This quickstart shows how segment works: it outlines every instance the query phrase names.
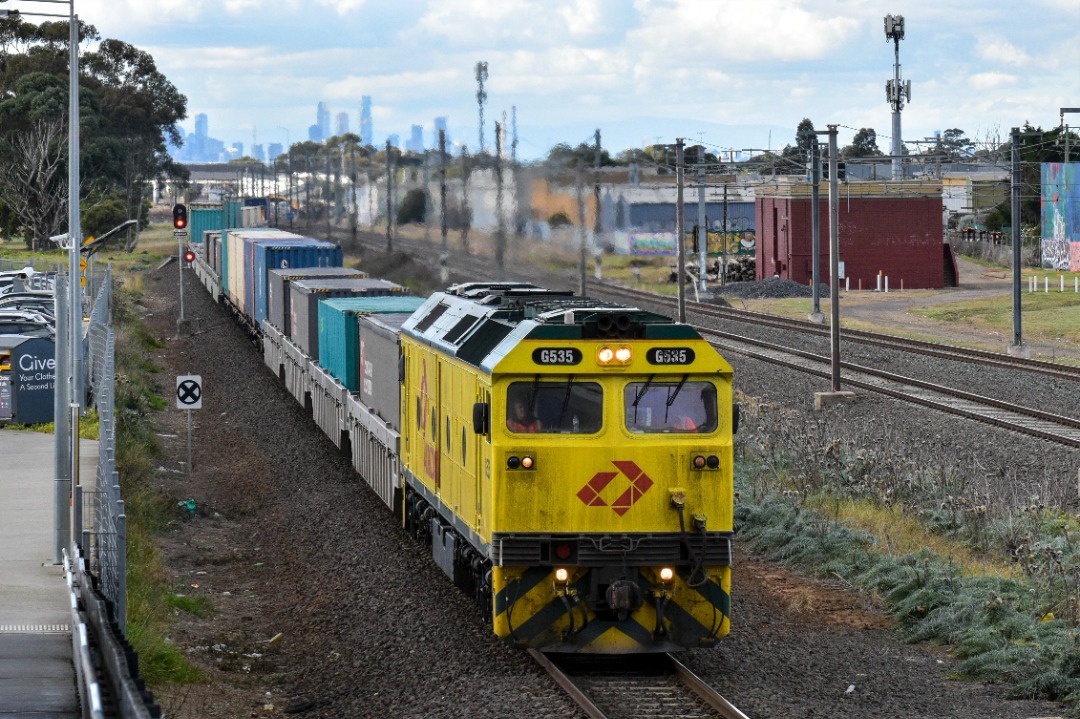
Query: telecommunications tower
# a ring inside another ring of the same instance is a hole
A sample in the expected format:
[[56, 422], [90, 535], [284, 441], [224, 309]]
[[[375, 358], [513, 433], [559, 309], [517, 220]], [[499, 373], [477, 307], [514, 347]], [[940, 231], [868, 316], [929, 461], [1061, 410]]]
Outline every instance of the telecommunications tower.
[[892, 39], [895, 48], [894, 77], [886, 83], [887, 98], [892, 108], [892, 142], [891, 146], [892, 164], [892, 180], [902, 179], [902, 166], [901, 159], [902, 147], [901, 112], [904, 106], [905, 100], [910, 104], [911, 92], [911, 81], [901, 81], [900, 71], [899, 50], [900, 40], [904, 39], [904, 18], [900, 15], [887, 15], [884, 19], [884, 29], [887, 42]]

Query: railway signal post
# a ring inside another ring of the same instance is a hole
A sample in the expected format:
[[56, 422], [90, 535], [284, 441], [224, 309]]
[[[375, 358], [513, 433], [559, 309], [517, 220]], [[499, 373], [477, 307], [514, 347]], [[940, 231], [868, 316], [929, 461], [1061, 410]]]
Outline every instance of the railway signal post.
[[174, 232], [178, 242], [179, 314], [177, 324], [178, 334], [187, 334], [189, 327], [184, 315], [183, 286], [183, 269], [194, 257], [190, 261], [184, 251], [184, 241], [188, 234], [188, 216], [186, 204], [180, 203], [175, 203], [172, 209]]

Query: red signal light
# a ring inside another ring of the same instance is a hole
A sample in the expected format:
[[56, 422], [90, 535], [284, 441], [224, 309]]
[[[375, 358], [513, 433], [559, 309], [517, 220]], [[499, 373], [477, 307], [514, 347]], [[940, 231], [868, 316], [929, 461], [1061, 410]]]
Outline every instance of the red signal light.
[[195, 252], [189, 250], [184, 253], [183, 258], [186, 264], [190, 265], [194, 262], [195, 258]]
[[186, 229], [188, 222], [188, 215], [186, 205], [179, 203], [174, 205], [172, 209], [174, 229], [179, 230]]

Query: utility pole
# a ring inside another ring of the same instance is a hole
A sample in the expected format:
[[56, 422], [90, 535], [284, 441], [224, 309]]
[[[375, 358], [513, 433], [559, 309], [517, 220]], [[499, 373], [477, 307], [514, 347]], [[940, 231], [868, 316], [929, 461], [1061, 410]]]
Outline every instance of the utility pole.
[[577, 159], [576, 187], [577, 191], [578, 219], [578, 227], [580, 238], [579, 279], [579, 296], [586, 297], [586, 243], [584, 187], [584, 159], [579, 155]]
[[833, 393], [840, 392], [840, 333], [839, 310], [839, 214], [837, 124], [827, 125], [829, 134], [829, 198], [830, 220], [830, 300], [831, 316], [830, 328], [831, 350], [831, 385]]
[[[328, 147], [324, 147], [326, 158], [326, 172], [324, 184], [324, 199], [327, 223], [327, 235], [331, 237], [332, 229], [332, 220], [334, 212], [336, 212], [336, 192], [333, 192], [331, 181], [331, 155]], [[334, 206], [331, 205], [331, 196], [334, 195]]]
[[676, 219], [677, 276], [678, 280], [678, 321], [684, 324], [686, 319], [685, 304], [685, 276], [684, 217], [684, 144], [683, 138], [677, 138], [676, 145], [676, 168], [677, 186]]
[[502, 124], [495, 122], [495, 151], [494, 166], [496, 177], [496, 221], [495, 258], [500, 280], [505, 278], [505, 256], [506, 240], [505, 223], [503, 211], [503, 183], [502, 160]]
[[468, 189], [471, 170], [467, 145], [463, 145], [461, 158], [462, 160], [463, 180], [462, 191], [462, 231], [461, 235], [462, 247], [467, 255], [469, 252], [469, 231], [471, 223], [471, 209], [469, 206]]
[[[723, 187], [722, 234], [723, 232], [723, 240], [721, 244], [721, 254], [720, 283], [721, 287], [726, 286], [726, 272], [727, 260], [726, 256], [727, 252], [729, 235], [728, 232], [728, 184], [725, 176]], [[721, 171], [723, 174], [723, 167]]]
[[386, 142], [387, 193], [387, 253], [392, 252], [392, 236], [393, 214], [393, 176], [391, 146], [389, 138]]
[[439, 129], [439, 160], [440, 194], [441, 249], [440, 258], [440, 278], [443, 283], [448, 282], [448, 231], [446, 205], [447, 196], [446, 177], [446, 141], [445, 130]]
[[823, 324], [825, 319], [820, 307], [820, 200], [819, 193], [821, 170], [820, 146], [815, 132], [811, 148], [812, 200], [811, 212], [812, 236], [812, 312], [808, 319], [814, 322]]
[[704, 164], [699, 164], [697, 171], [698, 193], [698, 220], [696, 230], [696, 238], [698, 246], [699, 276], [700, 287], [702, 291], [707, 290], [706, 268], [707, 238], [706, 195], [706, 172]]
[[601, 131], [597, 128], [595, 132], [594, 155], [594, 203], [595, 207], [594, 238], [596, 252], [595, 259], [595, 279], [600, 280], [602, 276], [602, 248], [601, 235], [603, 230], [602, 223], [602, 215], [600, 181], [601, 159]]
[[1013, 127], [1011, 133], [1012, 180], [1011, 185], [1011, 219], [1013, 294], [1013, 341], [1008, 350], [1008, 354], [1023, 357], [1029, 356], [1029, 352], [1023, 347], [1021, 325], [1021, 245], [1022, 241], [1020, 215], [1021, 195], [1021, 176], [1020, 149], [1021, 133], [1019, 128]]
[[355, 153], [356, 147], [356, 143], [350, 143], [349, 151], [350, 157], [350, 191], [351, 197], [350, 208], [350, 226], [351, 234], [354, 244], [357, 237], [358, 212], [357, 199], [357, 179]]

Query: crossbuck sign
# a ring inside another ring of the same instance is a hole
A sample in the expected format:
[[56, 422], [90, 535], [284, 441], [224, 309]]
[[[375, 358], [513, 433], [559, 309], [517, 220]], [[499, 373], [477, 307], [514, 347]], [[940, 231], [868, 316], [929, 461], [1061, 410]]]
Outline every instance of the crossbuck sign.
[[185, 375], [176, 377], [176, 386], [177, 408], [180, 409], [192, 410], [201, 409], [202, 405], [202, 380], [200, 375]]

